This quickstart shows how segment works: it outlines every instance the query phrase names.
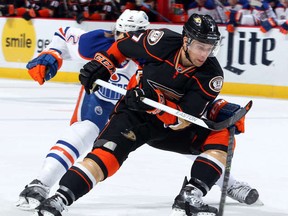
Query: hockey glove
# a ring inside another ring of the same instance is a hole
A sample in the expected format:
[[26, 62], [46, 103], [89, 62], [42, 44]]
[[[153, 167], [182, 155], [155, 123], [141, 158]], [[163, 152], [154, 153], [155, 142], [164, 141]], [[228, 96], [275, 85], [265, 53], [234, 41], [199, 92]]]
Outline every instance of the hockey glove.
[[151, 89], [147, 89], [133, 88], [134, 89], [127, 90], [125, 97], [125, 102], [129, 109], [133, 110], [138, 111], [146, 112], [150, 114], [154, 114], [155, 115], [160, 113], [161, 111], [162, 110], [149, 106], [142, 102], [143, 97], [144, 98], [148, 98], [157, 102], [162, 103], [160, 104], [165, 104], [165, 98], [161, 91], [157, 89], [155, 90]]
[[[219, 99], [215, 101], [210, 105], [208, 106], [207, 111], [207, 118], [213, 121], [218, 122], [223, 121], [232, 116], [233, 116], [234, 113], [241, 108], [240, 105], [228, 102], [223, 99]], [[245, 116], [235, 123], [235, 134], [245, 133]]]
[[279, 29], [281, 33], [285, 35], [288, 34], [288, 19], [287, 21], [283, 23], [280, 27], [280, 29]]
[[61, 52], [51, 49], [47, 51], [43, 51], [39, 56], [32, 60], [27, 63], [26, 67], [31, 77], [41, 85], [46, 81], [47, 81], [54, 77], [62, 65], [63, 60], [59, 52]]
[[113, 55], [107, 56], [109, 55], [105, 52], [99, 52], [95, 54], [94, 60], [90, 61], [91, 62], [86, 63], [80, 71], [79, 79], [81, 83], [84, 87], [87, 94], [90, 94], [90, 90], [95, 91], [97, 91], [99, 87], [95, 86], [94, 82], [98, 79], [105, 80], [103, 81], [108, 81], [112, 73], [114, 73], [115, 69], [115, 65], [116, 61]]
[[260, 30], [264, 33], [268, 32], [270, 30], [277, 25], [275, 19], [271, 17], [265, 20], [261, 21], [260, 22]]

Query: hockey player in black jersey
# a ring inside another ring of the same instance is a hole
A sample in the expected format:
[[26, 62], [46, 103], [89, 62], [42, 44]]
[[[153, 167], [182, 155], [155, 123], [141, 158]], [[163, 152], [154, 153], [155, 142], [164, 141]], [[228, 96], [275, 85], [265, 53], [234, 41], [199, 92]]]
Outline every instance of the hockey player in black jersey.
[[[140, 62], [142, 67], [130, 81], [126, 95], [117, 103], [109, 121], [96, 140], [93, 149], [83, 160], [69, 169], [59, 182], [60, 186], [55, 195], [47, 199], [36, 209], [39, 215], [50, 215], [59, 216], [66, 207], [87, 193], [98, 183], [113, 175], [119, 169], [130, 153], [146, 143], [169, 151], [195, 153], [199, 154], [192, 166], [190, 179], [185, 181], [180, 193], [176, 198], [173, 207], [174, 215], [201, 215], [217, 216], [218, 209], [204, 203], [201, 198], [206, 195], [218, 179], [223, 171], [226, 160], [229, 133], [227, 129], [219, 131], [209, 131], [170, 114], [149, 106], [141, 102], [142, 97], [149, 98], [194, 116], [202, 117], [209, 107], [208, 117], [214, 120], [228, 111], [233, 113], [238, 107], [223, 100], [214, 101], [223, 86], [223, 72], [215, 56], [219, 47], [220, 35], [215, 21], [208, 15], [193, 14], [184, 25], [182, 35], [167, 29], [153, 29], [144, 31], [131, 32], [120, 35], [120, 39], [112, 45], [108, 51], [96, 53], [94, 60], [84, 65], [80, 72], [79, 78], [86, 91], [96, 90], [94, 83], [96, 79], [108, 80], [115, 70], [115, 67], [127, 58]], [[244, 132], [244, 119], [235, 124], [237, 132]], [[161, 145], [167, 141], [172, 144]]]

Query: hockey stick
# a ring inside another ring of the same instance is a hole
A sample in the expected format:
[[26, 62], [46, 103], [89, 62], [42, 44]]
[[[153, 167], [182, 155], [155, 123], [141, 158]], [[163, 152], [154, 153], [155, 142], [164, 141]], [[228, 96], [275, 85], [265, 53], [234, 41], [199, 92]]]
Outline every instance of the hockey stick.
[[219, 209], [218, 216], [223, 216], [225, 203], [227, 194], [228, 183], [230, 175], [231, 168], [233, 155], [234, 137], [235, 132], [235, 128], [234, 126], [229, 128], [229, 140], [227, 152], [226, 163], [224, 175], [222, 188], [221, 197], [219, 205]]
[[[233, 125], [244, 116], [246, 115], [246, 114], [250, 109], [252, 105], [252, 101], [249, 101], [246, 106], [239, 109], [238, 111], [234, 113], [234, 115], [227, 119], [223, 121], [219, 122], [210, 121], [210, 120], [202, 118], [198, 118], [191, 115], [178, 110], [172, 108], [163, 104], [159, 103], [148, 98], [144, 98], [143, 97], [142, 102], [148, 105], [161, 110], [192, 123], [208, 129], [217, 131], [222, 129], [227, 128]], [[95, 86], [98, 85], [105, 87], [111, 90], [121, 94], [124, 95], [126, 94], [126, 90], [117, 86], [99, 79], [94, 82]]]

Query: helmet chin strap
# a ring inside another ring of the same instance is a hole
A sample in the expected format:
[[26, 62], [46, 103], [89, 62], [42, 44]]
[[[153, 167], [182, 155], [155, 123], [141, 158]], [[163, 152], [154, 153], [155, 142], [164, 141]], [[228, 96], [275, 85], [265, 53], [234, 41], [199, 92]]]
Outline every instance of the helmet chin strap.
[[194, 65], [190, 58], [188, 51], [188, 43], [187, 43], [186, 47], [186, 51], [183, 45], [183, 47], [186, 59], [191, 63], [193, 64], [191, 65]]

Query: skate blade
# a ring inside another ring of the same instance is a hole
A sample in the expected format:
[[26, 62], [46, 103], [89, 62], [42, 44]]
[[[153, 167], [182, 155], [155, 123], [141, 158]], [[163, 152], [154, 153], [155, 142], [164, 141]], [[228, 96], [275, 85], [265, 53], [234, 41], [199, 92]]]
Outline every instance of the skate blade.
[[251, 206], [264, 206], [264, 203], [258, 198], [256, 202], [250, 205]]
[[[168, 216], [187, 216], [185, 211], [181, 209], [175, 209], [177, 208], [173, 209], [172, 210], [172, 211], [170, 215]], [[200, 212], [196, 213], [192, 213], [192, 215], [190, 216], [216, 216], [216, 214], [215, 213], [205, 212]]]
[[49, 212], [45, 211], [41, 211], [41, 213], [38, 211], [34, 211], [32, 215], [33, 216], [55, 216], [55, 215]]
[[172, 209], [172, 211], [169, 216], [187, 216], [185, 211], [181, 209], [177, 209], [176, 208]]
[[215, 213], [203, 212], [198, 212], [200, 213], [192, 214], [192, 216], [216, 216], [216, 214]]
[[17, 201], [15, 205], [17, 206], [15, 207], [21, 210], [28, 211], [36, 210], [34, 209], [40, 205], [40, 202], [37, 200], [32, 198], [28, 198], [20, 197], [18, 201]]

